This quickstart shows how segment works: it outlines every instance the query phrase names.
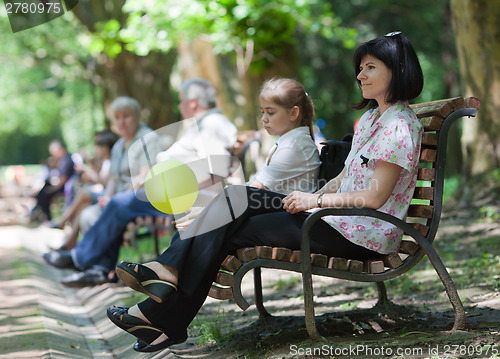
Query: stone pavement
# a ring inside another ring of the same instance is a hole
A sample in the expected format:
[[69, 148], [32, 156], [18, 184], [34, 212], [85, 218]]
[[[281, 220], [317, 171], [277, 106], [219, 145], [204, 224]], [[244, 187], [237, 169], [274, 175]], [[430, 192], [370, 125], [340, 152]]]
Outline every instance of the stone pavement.
[[[63, 235], [62, 231], [42, 227], [32, 228], [20, 226], [0, 226], [0, 358], [80, 358], [84, 359], [93, 358], [177, 358], [169, 349], [156, 353], [138, 353], [133, 351], [134, 337], [122, 331], [111, 323], [105, 313], [106, 308], [114, 304], [123, 305], [122, 299], [130, 295], [130, 289], [120, 284], [106, 284], [94, 287], [78, 289], [66, 288], [59, 282], [62, 277], [71, 273], [71, 270], [61, 270], [48, 266], [42, 259], [40, 254], [59, 244]], [[194, 347], [189, 341], [176, 347], [182, 350], [192, 351]]]

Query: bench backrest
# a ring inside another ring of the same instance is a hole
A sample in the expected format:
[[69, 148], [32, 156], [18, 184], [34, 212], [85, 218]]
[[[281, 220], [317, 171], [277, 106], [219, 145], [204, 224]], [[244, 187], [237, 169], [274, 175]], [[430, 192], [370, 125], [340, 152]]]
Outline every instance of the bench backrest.
[[431, 242], [433, 241], [438, 227], [442, 209], [442, 203], [444, 180], [444, 172], [448, 131], [452, 123], [457, 119], [463, 116], [474, 116], [479, 108], [480, 101], [474, 97], [465, 98], [459, 97], [450, 99], [417, 104], [411, 106], [424, 127], [417, 184], [411, 205], [408, 214], [408, 222], [417, 222], [412, 225]]

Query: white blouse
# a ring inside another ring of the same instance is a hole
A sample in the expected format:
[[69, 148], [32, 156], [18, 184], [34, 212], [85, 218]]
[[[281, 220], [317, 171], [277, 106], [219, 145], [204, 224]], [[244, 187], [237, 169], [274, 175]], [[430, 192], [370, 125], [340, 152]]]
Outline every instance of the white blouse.
[[296, 190], [311, 193], [316, 190], [320, 163], [318, 150], [314, 140], [310, 137], [309, 127], [305, 126], [301, 126], [290, 131], [279, 137], [276, 143], [276, 149], [270, 149], [272, 154], [270, 158], [269, 164], [256, 171], [258, 172], [246, 183], [249, 184], [256, 180], [268, 188], [272, 191], [282, 193], [286, 195]]

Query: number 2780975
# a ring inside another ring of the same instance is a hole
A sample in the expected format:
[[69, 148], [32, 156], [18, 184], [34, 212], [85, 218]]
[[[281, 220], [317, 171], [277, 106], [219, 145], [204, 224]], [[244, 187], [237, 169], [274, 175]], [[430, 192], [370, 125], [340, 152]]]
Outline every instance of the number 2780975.
[[15, 2], [13, 3], [9, 2], [5, 2], [7, 14], [34, 14], [49, 13], [58, 14], [62, 12], [63, 10], [61, 6], [61, 3], [55, 2], [36, 3], [32, 2]]

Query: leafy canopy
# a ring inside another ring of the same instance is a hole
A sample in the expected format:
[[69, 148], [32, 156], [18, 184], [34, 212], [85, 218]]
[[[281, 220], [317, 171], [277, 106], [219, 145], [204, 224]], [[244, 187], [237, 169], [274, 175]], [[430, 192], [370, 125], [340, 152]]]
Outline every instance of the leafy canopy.
[[356, 31], [341, 26], [341, 21], [332, 11], [329, 3], [319, 0], [204, 0], [127, 0], [123, 9], [129, 14], [126, 26], [122, 27], [116, 19], [99, 25], [90, 48], [95, 52], [105, 51], [108, 56], [115, 57], [122, 49], [122, 43], [126, 50], [145, 56], [152, 50], [167, 51], [177, 46], [180, 42], [201, 37], [212, 43], [216, 54], [234, 53], [250, 58], [255, 68], [264, 69], [276, 57], [282, 55], [284, 45], [297, 45], [297, 38], [296, 34], [298, 30], [317, 34], [322, 37], [341, 39], [346, 47], [354, 48]]

